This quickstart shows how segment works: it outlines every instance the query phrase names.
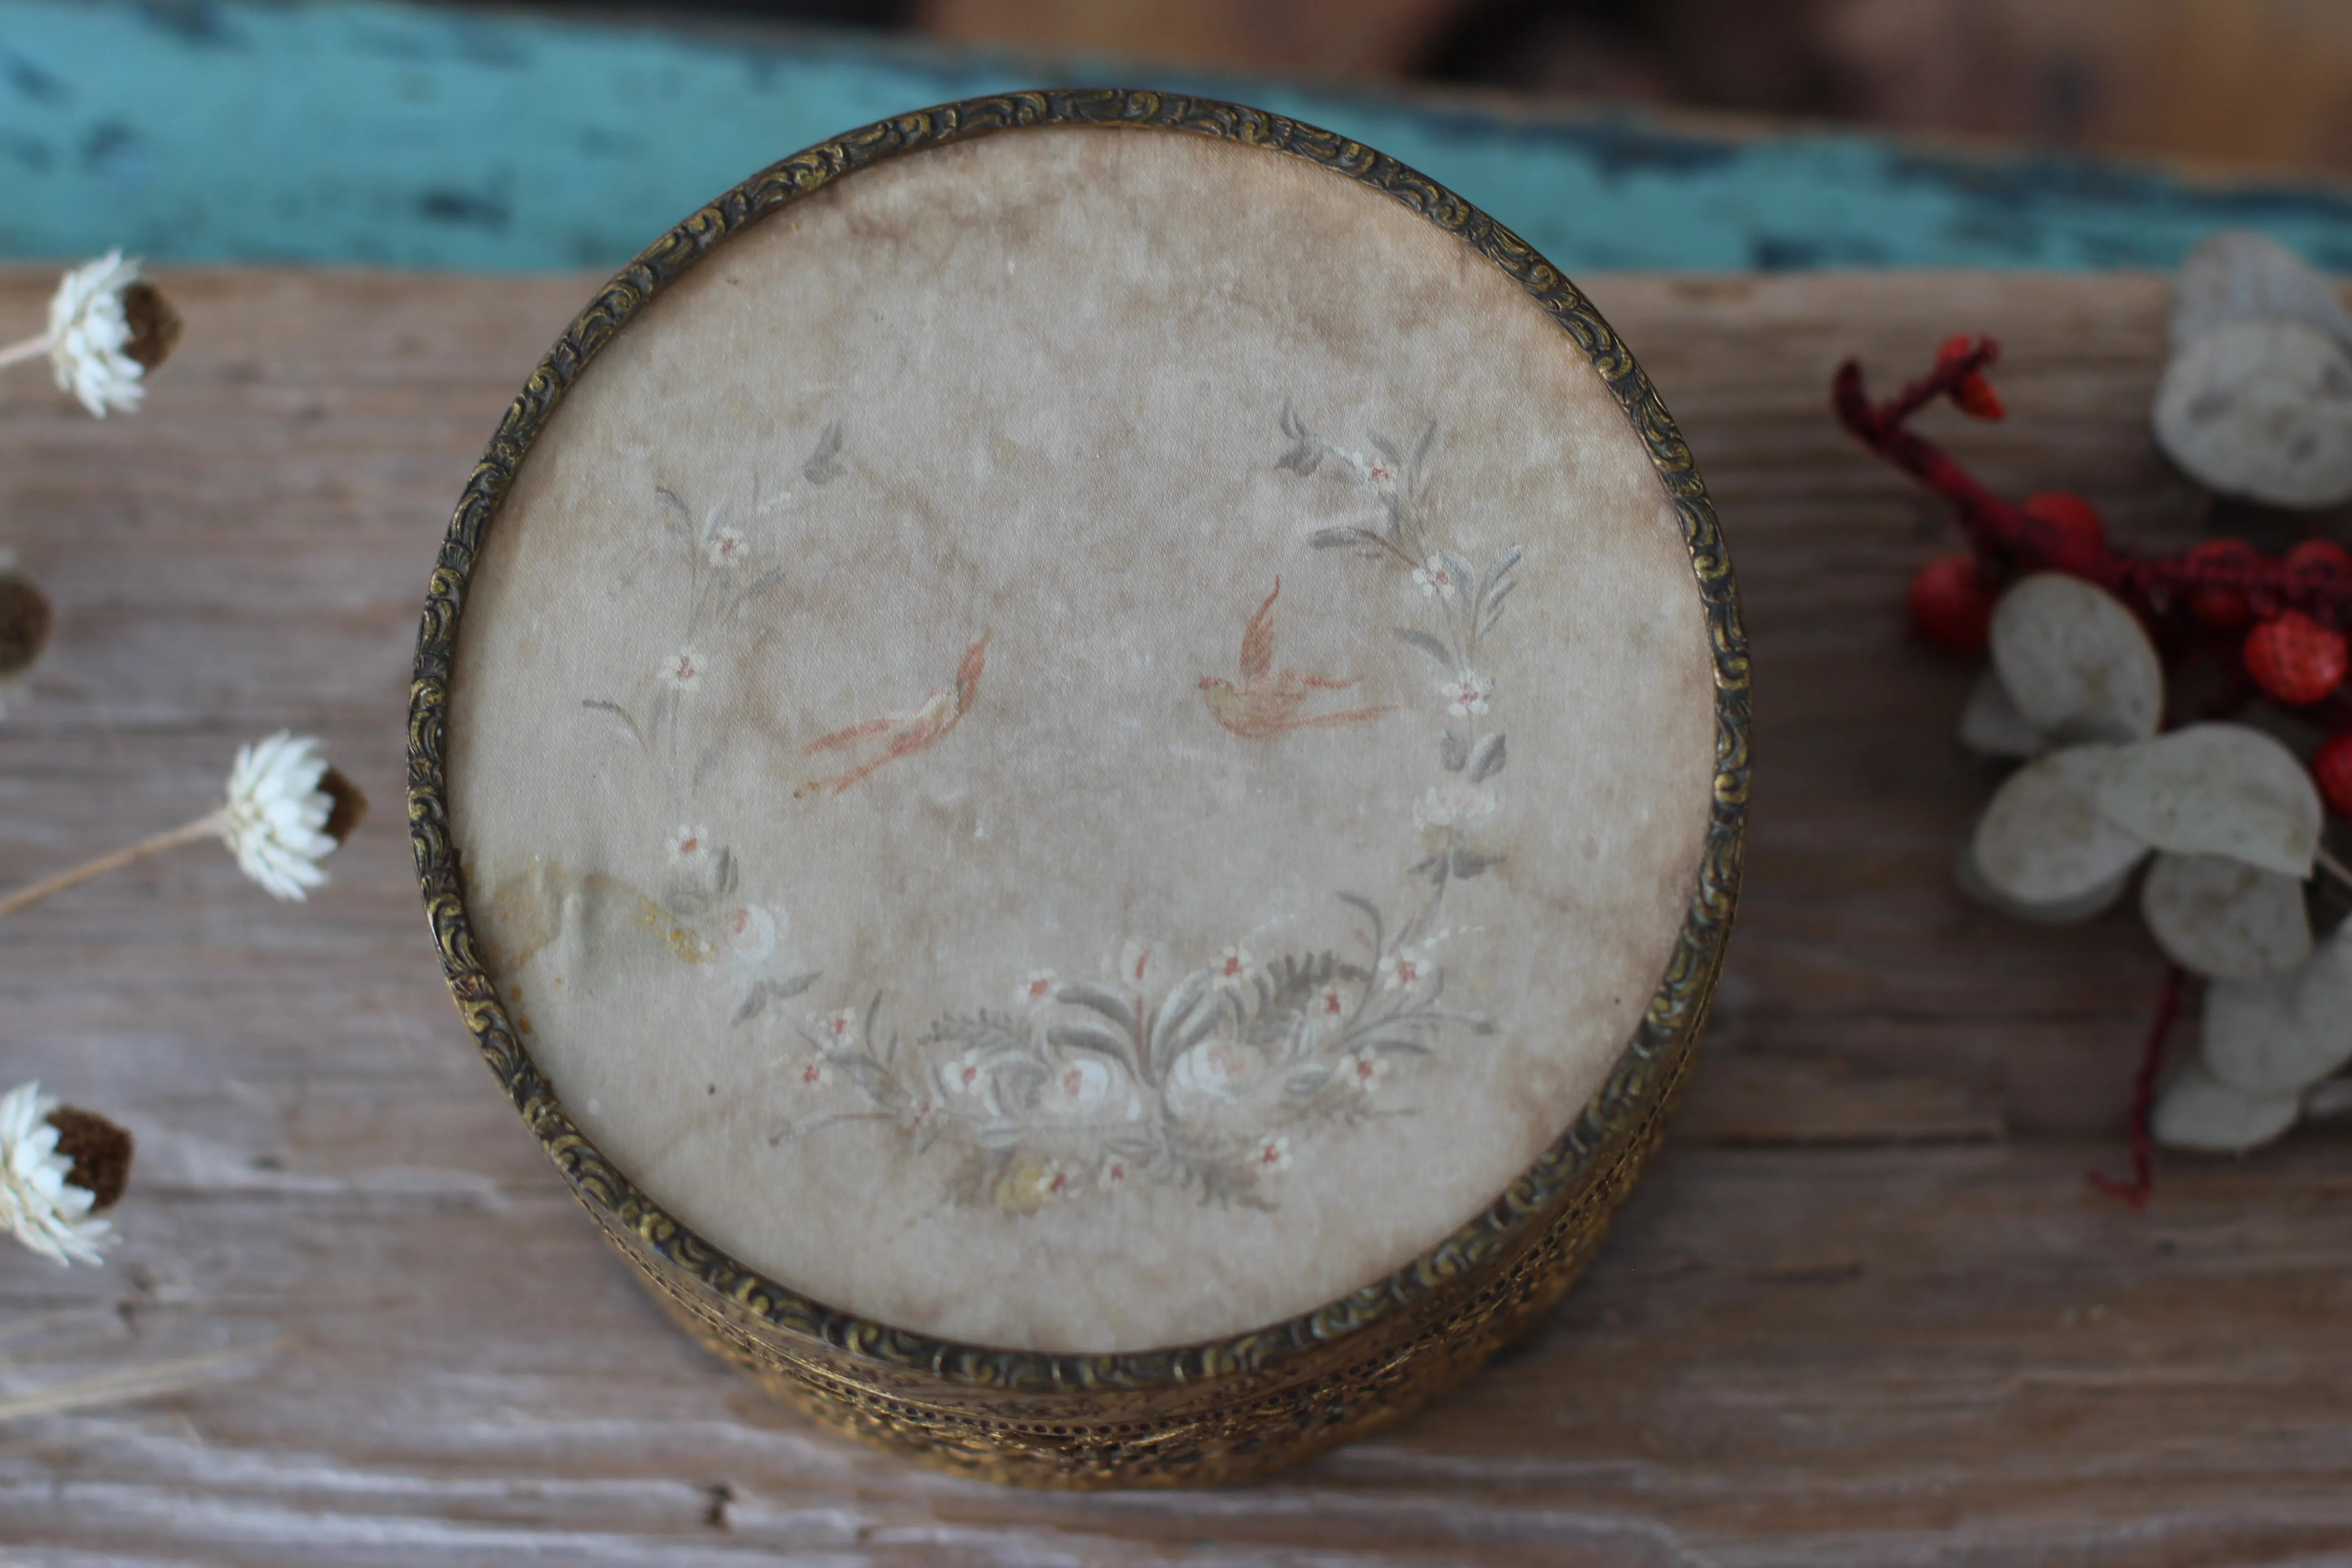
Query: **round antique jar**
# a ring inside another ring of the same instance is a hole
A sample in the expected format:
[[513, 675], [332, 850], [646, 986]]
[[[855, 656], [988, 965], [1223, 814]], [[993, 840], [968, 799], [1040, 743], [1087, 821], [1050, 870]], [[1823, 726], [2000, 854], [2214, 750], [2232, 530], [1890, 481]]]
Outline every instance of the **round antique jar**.
[[528, 381], [462, 496], [430, 586], [411, 706], [411, 823], [424, 895], [458, 1005], [505, 1090], [588, 1210], [682, 1324], [783, 1397], [856, 1436], [971, 1473], [1055, 1487], [1205, 1482], [1256, 1475], [1391, 1421], [1465, 1375], [1567, 1288], [1654, 1146], [1704, 1021], [1733, 910], [1747, 788], [1747, 667], [1728, 562], [1688, 452], [1643, 372], [1571, 283], [1480, 211], [1388, 157], [1292, 121], [1213, 101], [1103, 89], [959, 102], [857, 131], [759, 172], [658, 239], [593, 299]]

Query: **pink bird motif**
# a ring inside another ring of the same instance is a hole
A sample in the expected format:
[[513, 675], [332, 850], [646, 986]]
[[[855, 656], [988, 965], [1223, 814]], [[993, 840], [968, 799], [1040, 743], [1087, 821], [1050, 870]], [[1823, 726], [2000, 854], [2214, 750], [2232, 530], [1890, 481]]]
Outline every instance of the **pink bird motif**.
[[801, 796], [828, 787], [836, 796], [887, 763], [923, 751], [946, 736], [975, 701], [984, 666], [984, 650], [992, 634], [986, 630], [962, 655], [952, 683], [932, 691], [912, 711], [887, 714], [837, 730], [819, 738], [804, 749], [804, 756], [855, 746], [857, 742], [880, 738], [882, 744], [865, 760], [841, 773], [803, 784], [794, 794]]
[[1275, 608], [1282, 586], [1277, 576], [1274, 588], [1247, 624], [1242, 642], [1239, 663], [1240, 685], [1216, 677], [1202, 677], [1198, 683], [1208, 710], [1220, 725], [1244, 739], [1265, 739], [1303, 727], [1333, 727], [1370, 721], [1394, 710], [1388, 705], [1313, 714], [1299, 711], [1310, 694], [1318, 690], [1343, 690], [1358, 685], [1360, 678], [1340, 679], [1274, 668], [1276, 628]]

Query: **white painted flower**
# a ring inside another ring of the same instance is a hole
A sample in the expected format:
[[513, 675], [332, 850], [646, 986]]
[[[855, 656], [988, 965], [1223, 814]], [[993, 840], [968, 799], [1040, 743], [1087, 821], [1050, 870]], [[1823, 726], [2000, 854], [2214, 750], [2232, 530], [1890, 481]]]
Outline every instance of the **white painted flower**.
[[682, 692], [692, 690], [699, 682], [706, 672], [705, 667], [698, 655], [691, 649], [682, 649], [661, 665], [658, 674], [663, 682]]
[[1426, 566], [1414, 568], [1411, 579], [1425, 596], [1441, 596], [1460, 594], [1462, 587], [1452, 572], [1440, 561], [1433, 560]]
[[830, 1085], [834, 1078], [834, 1072], [830, 1064], [821, 1056], [812, 1056], [800, 1063], [793, 1075], [793, 1080], [801, 1089], [812, 1090], [822, 1089]]
[[1273, 1174], [1286, 1171], [1294, 1163], [1287, 1135], [1276, 1135], [1261, 1140], [1251, 1163], [1261, 1174]]
[[824, 1049], [832, 1050], [847, 1048], [855, 1043], [857, 1031], [858, 1016], [854, 1009], [841, 1009], [813, 1020], [814, 1030]]
[[1339, 1079], [1347, 1086], [1367, 1094], [1376, 1089], [1390, 1069], [1391, 1064], [1387, 1056], [1376, 1052], [1352, 1051], [1342, 1057], [1338, 1070]]
[[142, 378], [147, 366], [133, 355], [133, 329], [125, 308], [125, 294], [139, 283], [139, 260], [125, 260], [119, 249], [65, 274], [49, 305], [47, 349], [58, 386], [76, 397], [91, 415], [103, 418], [110, 409], [130, 412], [137, 408], [143, 395]]
[[1119, 1190], [1130, 1178], [1133, 1173], [1130, 1164], [1123, 1158], [1113, 1156], [1105, 1161], [1097, 1173], [1097, 1182], [1099, 1188], [1107, 1193]]
[[1017, 999], [1025, 1005], [1040, 1006], [1051, 1002], [1055, 997], [1056, 975], [1050, 968], [1040, 968], [1031, 972], [1018, 988], [1016, 994]]
[[1414, 807], [1415, 821], [1423, 829], [1439, 829], [1475, 824], [1492, 816], [1499, 805], [1492, 790], [1460, 778], [1451, 778], [1427, 790], [1421, 803]]
[[1348, 453], [1348, 459], [1369, 485], [1384, 495], [1395, 493], [1398, 480], [1396, 466], [1392, 460], [1379, 453], [1369, 455]]
[[1423, 981], [1432, 970], [1425, 952], [1416, 948], [1401, 948], [1381, 957], [1377, 966], [1377, 975], [1383, 988], [1411, 990]]
[[1194, 1095], [1229, 1100], [1259, 1076], [1265, 1062], [1258, 1053], [1238, 1041], [1219, 1037], [1194, 1047], [1179, 1058], [1171, 1075], [1171, 1085]]
[[720, 918], [721, 930], [733, 955], [744, 964], [756, 964], [769, 957], [776, 948], [778, 937], [778, 921], [771, 911], [760, 905], [746, 905], [725, 911]]
[[950, 1094], [987, 1100], [992, 1088], [988, 1058], [977, 1049], [967, 1051], [940, 1069], [941, 1086]]
[[1242, 944], [1234, 943], [1224, 950], [1216, 963], [1214, 973], [1218, 983], [1230, 986], [1239, 985], [1245, 980], [1256, 963], [1254, 955]]
[[319, 863], [338, 847], [338, 839], [326, 831], [338, 803], [322, 784], [330, 771], [319, 741], [282, 732], [240, 749], [228, 781], [226, 804], [218, 818], [221, 832], [243, 871], [277, 899], [299, 901], [328, 879]]
[[701, 544], [705, 558], [715, 566], [722, 568], [739, 564], [749, 556], [749, 542], [743, 532], [726, 521], [726, 508], [722, 505], [713, 508], [707, 516], [701, 531]]
[[673, 834], [671, 851], [674, 861], [686, 865], [695, 864], [709, 854], [711, 848], [708, 830], [700, 826], [681, 824]]
[[1467, 716], [1486, 713], [1494, 689], [1493, 681], [1480, 676], [1475, 670], [1465, 668], [1453, 679], [1440, 683], [1437, 689], [1447, 704], [1448, 711], [1456, 716]]
[[1319, 1023], [1335, 1026], [1345, 1017], [1347, 1011], [1347, 1000], [1336, 984], [1326, 984], [1316, 993], [1309, 1004], [1309, 1015]]
[[26, 1082], [0, 1097], [0, 1227], [27, 1248], [61, 1264], [100, 1262], [101, 1248], [113, 1232], [110, 1221], [89, 1214], [95, 1200], [92, 1193], [67, 1182], [72, 1163], [57, 1152], [58, 1131], [47, 1121], [58, 1102], [39, 1093], [37, 1083]]
[[1040, 1097], [1042, 1107], [1050, 1113], [1066, 1117], [1083, 1116], [1099, 1108], [1108, 1097], [1112, 1083], [1108, 1064], [1096, 1057], [1075, 1057], [1060, 1065], [1047, 1081]]

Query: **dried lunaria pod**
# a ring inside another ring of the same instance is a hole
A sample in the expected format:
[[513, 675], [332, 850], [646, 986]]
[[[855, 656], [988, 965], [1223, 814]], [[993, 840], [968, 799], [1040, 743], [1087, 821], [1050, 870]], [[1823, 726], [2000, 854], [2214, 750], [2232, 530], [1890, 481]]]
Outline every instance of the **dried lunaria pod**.
[[1971, 694], [1959, 728], [1962, 741], [1986, 754], [2031, 758], [1997, 789], [1958, 857], [1958, 881], [1973, 898], [2014, 917], [2050, 923], [2090, 918], [2114, 904], [2146, 859], [2138, 907], [2152, 936], [2170, 959], [2208, 980], [2201, 1051], [2168, 1082], [2149, 1124], [2158, 1141], [2180, 1149], [2236, 1152], [2275, 1138], [2296, 1121], [2304, 1094], [2352, 1061], [2352, 921], [2315, 946], [2304, 887], [2316, 867], [2346, 876], [2321, 847], [2324, 808], [2310, 774], [2281, 742], [2244, 724], [2204, 723], [2153, 733], [2163, 703], [2160, 670], [2136, 620], [2105, 591], [2073, 579], [2063, 590], [2044, 577], [2021, 581], [1994, 610], [1994, 666]]
[[2164, 682], [2160, 662], [2140, 623], [2119, 600], [2091, 584], [2061, 574], [2042, 573], [2025, 577], [2002, 595], [1994, 610], [1990, 637], [1993, 668], [2017, 714], [2045, 740], [2061, 742], [2084, 741], [2132, 742], [2155, 734], [2161, 714]]
[[2159, 383], [2153, 414], [2158, 443], [2183, 470], [2215, 492], [2290, 508], [2320, 508], [2352, 498], [2352, 355], [2327, 334], [2296, 321], [2249, 321], [2212, 329], [2170, 360]]
[[127, 1184], [134, 1147], [129, 1132], [100, 1115], [60, 1105], [29, 1081], [0, 1096], [0, 1228], [26, 1248], [60, 1263], [98, 1263], [113, 1227], [100, 1214], [120, 1199]]
[[2277, 1138], [2294, 1123], [2301, 1109], [2296, 1095], [2253, 1095], [2220, 1081], [2198, 1058], [2190, 1058], [2175, 1073], [2154, 1108], [2150, 1127], [2157, 1141], [2169, 1147], [2210, 1152], [2241, 1152]]
[[2314, 782], [2292, 752], [2272, 736], [2242, 724], [2210, 723], [2188, 726], [2123, 752], [2100, 785], [2099, 809], [2106, 818], [2160, 849], [2187, 854], [2222, 856], [2300, 880], [2311, 875], [2325, 813]]
[[161, 292], [139, 277], [140, 260], [124, 258], [119, 249], [65, 274], [51, 300], [46, 331], [0, 349], [0, 366], [47, 356], [58, 387], [73, 395], [94, 416], [136, 410], [143, 395], [143, 377], [163, 363], [178, 342], [183, 321]]
[[282, 732], [240, 750], [231, 771], [224, 805], [191, 822], [126, 847], [0, 898], [0, 915], [16, 912], [48, 896], [160, 852], [210, 837], [225, 842], [247, 875], [277, 898], [298, 901], [328, 879], [321, 862], [345, 841], [365, 815], [366, 798], [352, 782], [328, 764], [318, 741]]
[[2140, 910], [2153, 938], [2170, 958], [2190, 971], [2213, 979], [2249, 980], [2279, 976], [2303, 962], [2311, 952], [2312, 940], [2301, 880], [2220, 855], [2163, 854], [2155, 858], [2142, 886]]
[[1961, 889], [1975, 900], [2011, 918], [2035, 924], [2065, 925], [2089, 921], [2114, 906], [2127, 889], [2137, 860], [2105, 882], [2093, 885], [2077, 894], [2031, 903], [2010, 896], [1993, 885], [1977, 866], [1974, 834], [1964, 839], [1955, 860], [1955, 879]]
[[2352, 353], [2352, 310], [2347, 310], [2332, 283], [2280, 242], [2254, 231], [2223, 230], [2209, 236], [2188, 253], [2175, 279], [2168, 325], [2170, 344], [2176, 352], [2212, 329], [2247, 320], [2290, 320], [2318, 329]]
[[2345, 922], [2296, 967], [2271, 978], [2213, 982], [2206, 991], [2198, 1055], [2176, 1073], [2157, 1104], [2151, 1128], [2159, 1140], [2172, 1146], [2217, 1152], [2242, 1152], [2276, 1138], [2294, 1123], [2310, 1097], [2352, 1059], [2352, 922]]
[[2142, 889], [2141, 910], [2161, 948], [2195, 973], [2239, 978], [2278, 973], [2302, 961], [2311, 942], [2300, 889], [2316, 857], [2319, 812], [2315, 786], [2276, 741], [2242, 725], [2202, 724], [2121, 746], [2095, 741], [2049, 749], [2003, 781], [1972, 830], [1960, 883], [1974, 897], [2011, 916], [2051, 923], [2090, 918], [2110, 906], [2135, 868], [2154, 851], [2154, 864]]
[[2282, 247], [2258, 235], [2226, 233], [2213, 236], [2190, 253], [2176, 283], [2171, 324], [2172, 353], [2159, 382], [2152, 416], [2158, 444], [2185, 471], [2215, 492], [2288, 507], [2324, 507], [2352, 498], [2352, 322], [2329, 281]]
[[31, 581], [17, 573], [15, 552], [0, 547], [0, 715], [3, 715], [46, 646], [53, 621], [49, 601]]
[[2200, 1054], [2214, 1077], [2251, 1094], [2297, 1093], [2334, 1075], [2352, 1060], [2352, 924], [2346, 924], [2290, 972], [2264, 980], [2218, 982], [2207, 987], [2203, 1005]]
[[2007, 780], [1986, 808], [1970, 837], [1969, 870], [2002, 900], [2005, 913], [2052, 922], [2091, 918], [2109, 905], [2148, 848], [2144, 841], [2106, 822], [2096, 809], [2100, 789], [2118, 753], [2118, 747], [2090, 742], [2050, 752], [2028, 763]]

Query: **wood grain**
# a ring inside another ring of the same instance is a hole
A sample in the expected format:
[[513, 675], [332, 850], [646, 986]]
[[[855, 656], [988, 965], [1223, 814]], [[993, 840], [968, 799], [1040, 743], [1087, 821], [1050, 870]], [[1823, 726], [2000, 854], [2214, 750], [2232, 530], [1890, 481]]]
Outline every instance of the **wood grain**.
[[[58, 605], [59, 633], [29, 700], [0, 724], [0, 882], [15, 883], [204, 808], [237, 743], [284, 725], [319, 732], [378, 806], [312, 904], [273, 905], [208, 847], [143, 866], [0, 926], [0, 1079], [30, 1078], [134, 1127], [142, 1150], [114, 1262], [74, 1271], [0, 1251], [0, 1557], [12, 1564], [630, 1563], [1958, 1564], [2315, 1563], [2352, 1556], [2352, 1137], [2328, 1121], [2248, 1162], [2166, 1161], [2146, 1215], [2091, 1194], [2082, 1173], [2119, 1160], [2120, 1102], [2160, 963], [2128, 915], [2051, 933], [1977, 912], [1949, 889], [1949, 852], [1990, 782], [1948, 740], [1968, 674], [1906, 640], [1899, 597], [1907, 570], [1948, 542], [1937, 510], [1843, 441], [1824, 412], [1827, 374], [1849, 352], [1895, 378], [1963, 327], [2005, 336], [2007, 426], [1930, 416], [2000, 485], [2081, 489], [2136, 538], [2185, 538], [2202, 509], [2149, 449], [2143, 415], [2158, 350], [2161, 286], [2148, 278], [1843, 277], [1592, 280], [1684, 423], [1722, 507], [1755, 643], [1759, 760], [1748, 892], [1711, 1041], [1683, 1123], [1583, 1284], [1498, 1365], [1405, 1426], [1263, 1486], [1205, 1495], [1029, 1496], [923, 1474], [824, 1435], [708, 1361], [658, 1320], [499, 1100], [440, 990], [398, 823], [402, 710], [414, 616], [447, 508], [499, 410], [590, 283], [244, 271], [167, 277], [189, 332], [141, 416], [94, 423], [29, 373], [0, 380], [0, 532]], [[36, 327], [47, 278], [0, 273], [0, 339]]]

